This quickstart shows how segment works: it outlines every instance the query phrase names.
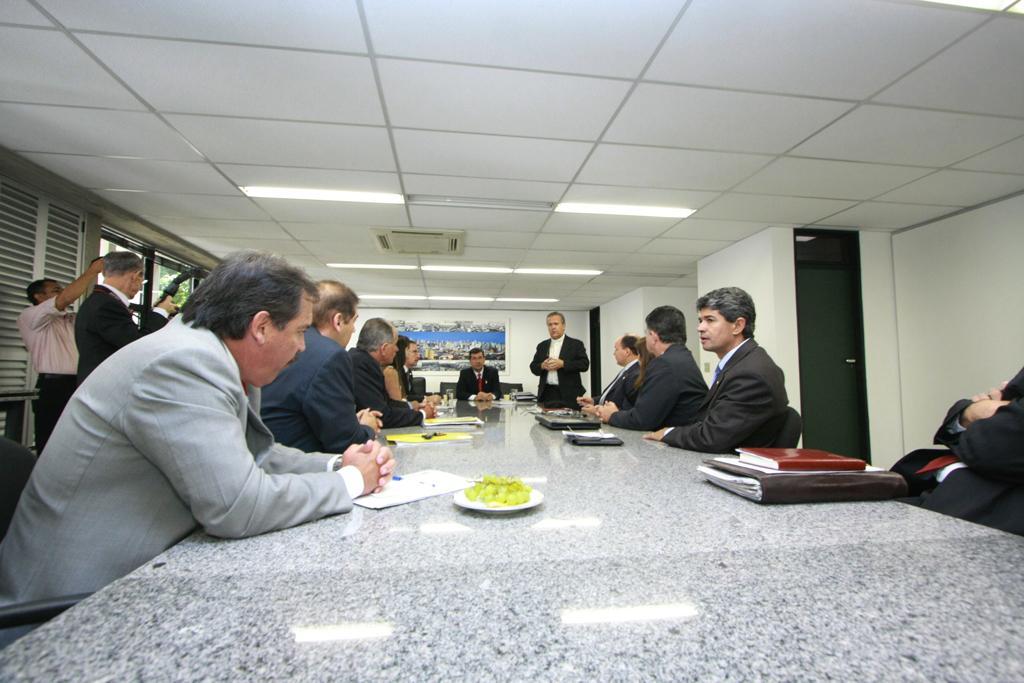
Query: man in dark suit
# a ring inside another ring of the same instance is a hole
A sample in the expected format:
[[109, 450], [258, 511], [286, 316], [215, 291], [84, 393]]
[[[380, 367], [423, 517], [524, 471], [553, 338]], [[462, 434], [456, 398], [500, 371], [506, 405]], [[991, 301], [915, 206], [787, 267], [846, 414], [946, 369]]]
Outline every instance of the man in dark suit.
[[754, 340], [755, 308], [751, 297], [741, 288], [729, 287], [714, 290], [699, 299], [697, 305], [699, 316], [698, 332], [703, 350], [715, 353], [719, 359], [711, 387], [700, 406], [696, 422], [643, 435], [647, 439], [663, 441], [678, 448], [711, 453], [731, 453], [739, 446], [762, 447], [770, 446], [779, 434], [787, 415], [788, 400], [782, 371]]
[[620, 410], [617, 404], [607, 401], [595, 411], [601, 420], [617, 427], [639, 430], [652, 430], [660, 427], [688, 424], [696, 419], [698, 408], [708, 391], [690, 351], [685, 347], [686, 337], [685, 315], [674, 306], [661, 306], [652, 310], [645, 319], [647, 329], [646, 344], [654, 359], [647, 365], [646, 375], [633, 407], [627, 410]]
[[313, 311], [313, 325], [305, 331], [305, 350], [268, 385], [262, 391], [261, 417], [279, 443], [308, 452], [343, 453], [350, 445], [375, 439], [380, 427], [379, 413], [367, 409], [357, 412], [355, 407], [352, 366], [346, 347], [352, 336], [357, 316], [358, 297], [349, 287], [338, 281], [325, 280], [318, 283], [319, 299]]
[[472, 348], [469, 353], [470, 367], [461, 370], [456, 389], [456, 400], [464, 400], [489, 401], [501, 395], [499, 376], [497, 369], [485, 365], [486, 360], [483, 350], [479, 348]]
[[148, 315], [144, 315], [141, 329], [133, 321], [129, 305], [143, 285], [143, 262], [136, 254], [129, 252], [112, 252], [104, 256], [103, 285], [96, 285], [92, 293], [83, 303], [75, 320], [75, 340], [79, 355], [77, 371], [77, 381], [79, 386], [91, 372], [116, 351], [147, 334], [157, 331], [166, 325], [169, 316], [178, 309], [168, 295]]
[[949, 450], [922, 449], [908, 454], [892, 468], [907, 479], [911, 492], [920, 495], [905, 501], [938, 512], [1024, 536], [1024, 374], [1023, 367], [1015, 377], [999, 387], [954, 403], [934, 437], [934, 443], [947, 446]]
[[432, 404], [426, 403], [416, 411], [404, 401], [392, 401], [387, 394], [382, 367], [392, 362], [397, 351], [397, 334], [395, 328], [387, 321], [381, 318], [373, 318], [365, 322], [359, 334], [356, 347], [350, 354], [353, 367], [356, 407], [360, 410], [367, 408], [380, 413], [384, 428], [421, 425], [424, 419], [435, 417], [435, 410]]
[[613, 357], [621, 369], [601, 393], [597, 400], [587, 395], [582, 396], [577, 399], [583, 413], [590, 415], [597, 415], [596, 408], [610, 401], [625, 409], [631, 408], [637, 397], [638, 390], [635, 385], [640, 370], [637, 343], [637, 337], [627, 334], [613, 341]]
[[538, 402], [549, 407], [576, 407], [576, 398], [584, 394], [584, 390], [580, 375], [589, 369], [589, 361], [583, 342], [565, 335], [565, 317], [559, 312], [548, 313], [546, 321], [550, 338], [537, 345], [536, 352], [530, 367], [531, 372], [539, 377]]

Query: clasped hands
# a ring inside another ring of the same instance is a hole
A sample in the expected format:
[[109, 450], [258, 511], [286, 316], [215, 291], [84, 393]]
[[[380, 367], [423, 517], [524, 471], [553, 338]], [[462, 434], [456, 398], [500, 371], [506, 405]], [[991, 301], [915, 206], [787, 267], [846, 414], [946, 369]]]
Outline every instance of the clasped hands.
[[556, 371], [562, 369], [564, 366], [564, 361], [559, 358], [549, 357], [541, 363], [541, 368], [547, 371]]
[[378, 442], [370, 440], [363, 444], [353, 444], [346, 449], [342, 457], [342, 466], [355, 466], [363, 476], [364, 485], [363, 494], [380, 492], [392, 478], [394, 472], [395, 462], [390, 448], [383, 446]]

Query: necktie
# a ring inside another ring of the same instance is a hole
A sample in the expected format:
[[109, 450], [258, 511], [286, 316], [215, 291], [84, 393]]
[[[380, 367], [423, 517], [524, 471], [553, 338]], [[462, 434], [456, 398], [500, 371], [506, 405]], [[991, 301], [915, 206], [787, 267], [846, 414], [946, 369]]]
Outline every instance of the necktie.
[[933, 459], [914, 473], [919, 475], [936, 472], [949, 465], [959, 461], [958, 457], [954, 455], [945, 455]]
[[610, 382], [602, 393], [598, 401], [599, 404], [603, 404], [607, 396], [611, 390], [621, 378], [625, 371], [625, 369], [621, 369], [614, 379]]
[[483, 392], [484, 385], [482, 376], [482, 372], [477, 374], [478, 386], [478, 392]]
[[719, 375], [720, 374], [722, 369], [720, 365], [716, 365], [716, 367], [713, 375], [712, 386], [716, 382]]

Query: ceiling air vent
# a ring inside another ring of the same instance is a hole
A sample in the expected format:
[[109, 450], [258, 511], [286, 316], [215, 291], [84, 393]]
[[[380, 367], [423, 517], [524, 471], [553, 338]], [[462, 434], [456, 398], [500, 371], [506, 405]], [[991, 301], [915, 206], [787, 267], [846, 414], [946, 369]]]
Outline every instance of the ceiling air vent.
[[424, 231], [397, 229], [372, 229], [379, 251], [386, 254], [419, 255], [461, 255], [464, 250], [465, 231]]

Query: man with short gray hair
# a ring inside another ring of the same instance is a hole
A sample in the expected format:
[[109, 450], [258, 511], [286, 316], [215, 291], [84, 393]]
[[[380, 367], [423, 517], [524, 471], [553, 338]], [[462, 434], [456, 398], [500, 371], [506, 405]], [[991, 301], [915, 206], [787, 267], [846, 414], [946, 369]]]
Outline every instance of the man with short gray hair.
[[143, 282], [143, 263], [140, 257], [131, 251], [109, 252], [103, 259], [103, 283], [95, 286], [92, 293], [83, 303], [75, 320], [75, 339], [79, 355], [77, 378], [79, 386], [91, 372], [118, 349], [165, 326], [169, 316], [178, 309], [169, 296], [163, 298], [149, 315], [143, 315], [141, 330], [134, 322], [130, 310], [130, 302], [141, 289]]
[[160, 332], [128, 345], [86, 379], [71, 399], [25, 489], [0, 550], [0, 605], [94, 591], [141, 566], [198, 528], [211, 535], [226, 538], [247, 537], [349, 511], [354, 498], [385, 486], [395, 466], [389, 450], [374, 442], [349, 447], [343, 454], [307, 453], [277, 444], [259, 416], [260, 390], [304, 349], [303, 333], [310, 324], [317, 289], [304, 272], [278, 257], [251, 251], [229, 256], [210, 273], [185, 304], [182, 316]]
[[350, 353], [353, 369], [356, 405], [359, 410], [367, 409], [380, 412], [383, 428], [421, 425], [425, 419], [433, 418], [436, 412], [432, 404], [424, 403], [418, 411], [403, 401], [391, 400], [388, 396], [382, 367], [392, 363], [397, 352], [397, 333], [393, 325], [383, 318], [373, 318], [366, 321], [360, 331], [355, 349]]
[[715, 289], [699, 299], [696, 306], [699, 314], [698, 332], [703, 350], [715, 353], [719, 359], [711, 386], [699, 409], [696, 422], [643, 435], [646, 439], [663, 441], [678, 448], [709, 453], [730, 453], [739, 447], [765, 447], [774, 445], [788, 415], [788, 399], [785, 388], [783, 372], [754, 340], [755, 306], [749, 294], [737, 287]]

